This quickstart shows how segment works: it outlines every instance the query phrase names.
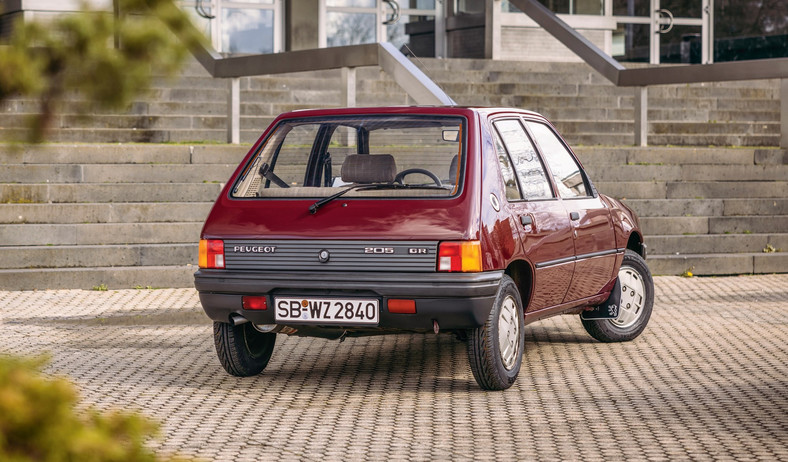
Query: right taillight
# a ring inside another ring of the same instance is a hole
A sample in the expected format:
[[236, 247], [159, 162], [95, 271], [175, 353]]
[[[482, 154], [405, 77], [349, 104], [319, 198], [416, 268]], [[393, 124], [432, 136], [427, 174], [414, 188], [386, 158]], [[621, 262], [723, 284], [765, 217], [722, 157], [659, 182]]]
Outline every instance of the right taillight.
[[456, 241], [454, 242], [442, 242], [439, 247], [438, 252], [438, 271], [455, 272], [482, 272], [481, 247], [479, 241]]
[[222, 240], [209, 240], [201, 239], [199, 243], [199, 258], [198, 262], [200, 268], [217, 269], [222, 269], [225, 267], [224, 256], [224, 244]]

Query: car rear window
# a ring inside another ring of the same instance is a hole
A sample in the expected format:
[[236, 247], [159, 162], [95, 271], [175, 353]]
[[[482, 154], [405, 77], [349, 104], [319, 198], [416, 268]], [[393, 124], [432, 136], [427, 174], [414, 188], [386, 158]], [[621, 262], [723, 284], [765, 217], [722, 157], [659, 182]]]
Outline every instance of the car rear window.
[[463, 117], [407, 115], [371, 115], [296, 119], [281, 121], [254, 155], [231, 191], [231, 197], [238, 198], [316, 198], [329, 196], [347, 188], [346, 197], [452, 197], [462, 190], [465, 127]]

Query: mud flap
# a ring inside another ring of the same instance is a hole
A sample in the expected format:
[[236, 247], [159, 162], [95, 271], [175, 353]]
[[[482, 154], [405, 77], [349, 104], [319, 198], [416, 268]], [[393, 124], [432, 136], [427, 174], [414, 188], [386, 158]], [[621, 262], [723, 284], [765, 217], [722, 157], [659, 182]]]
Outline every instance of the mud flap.
[[581, 314], [581, 318], [585, 320], [614, 319], [618, 317], [621, 297], [621, 289], [620, 280], [617, 279], [609, 297], [606, 301], [590, 310], [585, 311]]

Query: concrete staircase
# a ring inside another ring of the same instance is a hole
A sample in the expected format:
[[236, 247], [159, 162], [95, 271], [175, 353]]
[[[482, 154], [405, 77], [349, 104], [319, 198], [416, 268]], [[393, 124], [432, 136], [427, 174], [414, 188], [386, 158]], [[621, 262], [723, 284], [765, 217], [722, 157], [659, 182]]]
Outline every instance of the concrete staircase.
[[[0, 286], [0, 290], [60, 288], [191, 287], [200, 229], [212, 203], [249, 146], [148, 144], [50, 144], [38, 146], [0, 145]], [[698, 275], [788, 272], [788, 157], [784, 150], [744, 148], [686, 148], [578, 147], [577, 151], [600, 191], [623, 199], [640, 214], [650, 253], [648, 261], [654, 274], [680, 274], [688, 270]], [[764, 252], [769, 246], [781, 252]]]
[[575, 149], [600, 192], [622, 199], [639, 214], [649, 250], [648, 263], [654, 274], [681, 274], [688, 272], [698, 275], [742, 274], [788, 272], [788, 151], [777, 149], [728, 148], [616, 148], [583, 147]]
[[[616, 88], [585, 64], [516, 62], [458, 59], [419, 59], [414, 61], [461, 105], [512, 106], [534, 110], [549, 116], [573, 145], [628, 145], [633, 143], [633, 89]], [[133, 104], [128, 112], [102, 114], [90, 119], [79, 116], [75, 104], [65, 104], [64, 113], [57, 117], [50, 140], [60, 142], [222, 142], [226, 140], [227, 81], [212, 78], [195, 62], [191, 62], [178, 80], [157, 80], [151, 94]], [[780, 97], [778, 80], [661, 86], [649, 88], [650, 143], [660, 145], [777, 146], [779, 142]], [[242, 142], [253, 142], [265, 126], [279, 113], [293, 109], [340, 106], [339, 70], [246, 78], [241, 79]], [[357, 105], [397, 105], [413, 103], [396, 83], [377, 68], [358, 68]], [[14, 99], [0, 107], [0, 137], [19, 137], [27, 116], [37, 109], [34, 100]]]
[[190, 285], [197, 256], [197, 242], [202, 224], [221, 188], [249, 146], [127, 145], [71, 145], [57, 144], [36, 146], [3, 145], [0, 149], [0, 237], [0, 289], [22, 290], [56, 288], [186, 287]]

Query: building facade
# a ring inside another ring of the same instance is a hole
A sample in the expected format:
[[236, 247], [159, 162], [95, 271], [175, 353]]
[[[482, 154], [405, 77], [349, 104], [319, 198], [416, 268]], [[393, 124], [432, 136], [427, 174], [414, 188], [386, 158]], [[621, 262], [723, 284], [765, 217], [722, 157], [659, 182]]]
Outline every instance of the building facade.
[[[225, 53], [265, 53], [386, 41], [391, 42], [406, 54], [421, 57], [450, 57], [545, 61], [578, 61], [575, 56], [518, 9], [511, 0], [176, 0], [211, 40], [216, 49]], [[788, 56], [788, 3], [783, 0], [538, 0], [602, 50], [620, 61], [660, 63], [709, 63], [717, 61]], [[0, 35], [9, 31], [15, 19], [42, 19], [79, 10], [80, 0], [0, 0]], [[92, 6], [113, 10], [113, 0], [89, 0]]]

